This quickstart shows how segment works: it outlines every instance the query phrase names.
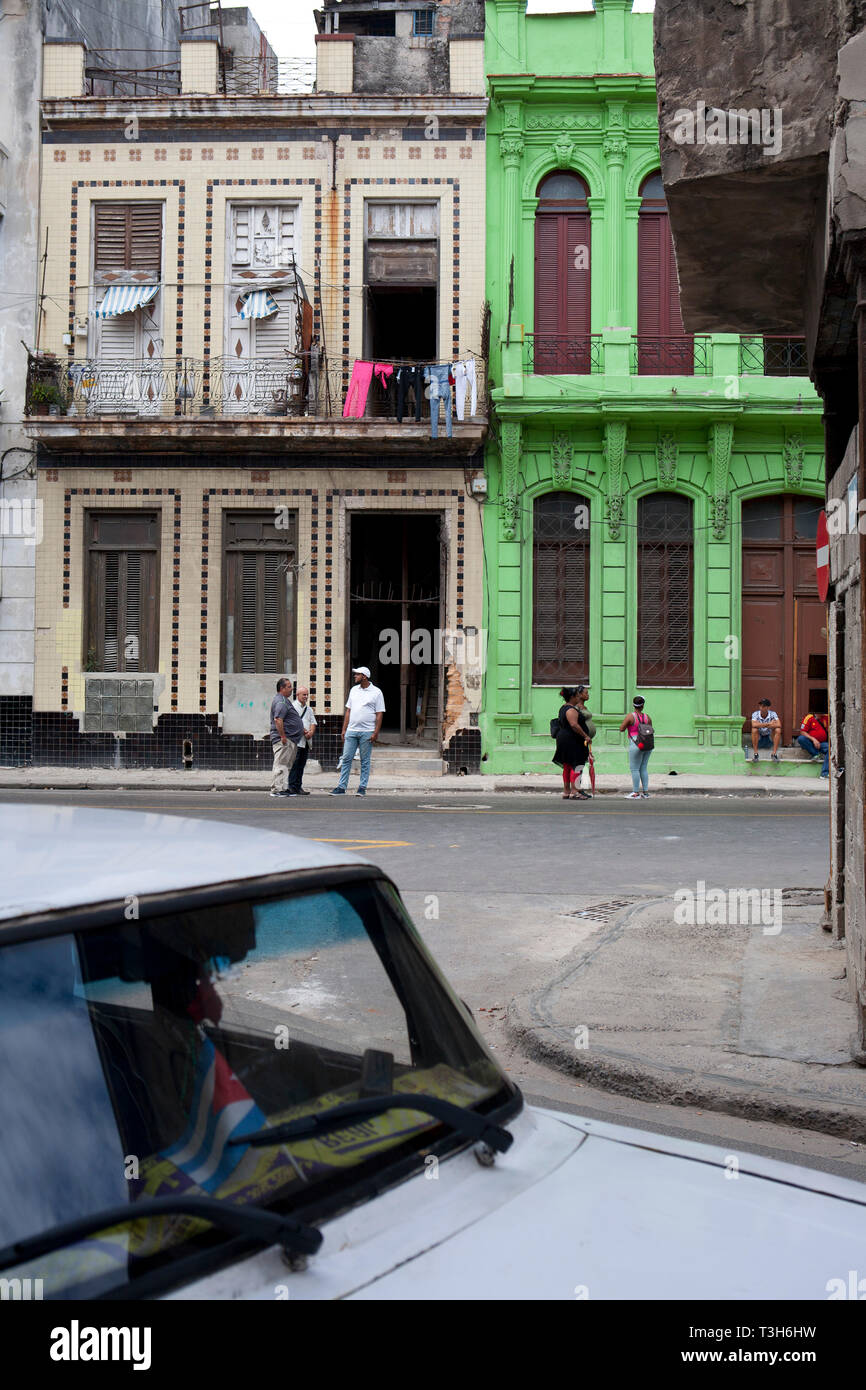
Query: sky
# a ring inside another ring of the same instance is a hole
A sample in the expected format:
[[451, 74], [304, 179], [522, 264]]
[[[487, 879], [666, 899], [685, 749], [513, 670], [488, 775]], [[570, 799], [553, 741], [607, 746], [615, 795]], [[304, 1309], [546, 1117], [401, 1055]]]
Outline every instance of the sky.
[[[323, 7], [312, 0], [248, 0], [249, 7], [260, 26], [265, 32], [276, 54], [281, 57], [315, 56], [314, 38], [316, 30], [313, 9]], [[529, 0], [528, 13], [554, 12], [558, 11], [575, 12], [593, 9], [592, 0]], [[654, 0], [635, 0], [634, 8], [636, 12], [648, 12], [654, 10]]]

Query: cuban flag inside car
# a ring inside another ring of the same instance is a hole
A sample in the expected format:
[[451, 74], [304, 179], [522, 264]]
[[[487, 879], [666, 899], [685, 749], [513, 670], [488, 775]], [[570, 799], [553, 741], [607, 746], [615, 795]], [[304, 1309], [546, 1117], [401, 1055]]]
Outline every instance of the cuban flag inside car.
[[255, 1132], [266, 1124], [266, 1117], [209, 1039], [203, 1038], [196, 1068], [195, 1085], [187, 1128], [180, 1140], [162, 1154], [180, 1169], [199, 1187], [210, 1193], [216, 1191], [235, 1170], [248, 1150], [248, 1145], [227, 1146], [227, 1140]]

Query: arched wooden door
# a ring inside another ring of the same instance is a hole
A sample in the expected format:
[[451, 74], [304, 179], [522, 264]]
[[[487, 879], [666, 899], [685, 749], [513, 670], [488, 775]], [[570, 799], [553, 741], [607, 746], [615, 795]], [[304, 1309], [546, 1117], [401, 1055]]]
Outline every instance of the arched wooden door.
[[777, 494], [744, 501], [742, 511], [742, 681], [744, 732], [750, 729], [750, 717], [762, 698], [769, 698], [781, 718], [783, 743], [790, 745], [807, 711], [827, 712], [827, 610], [817, 597], [815, 543], [817, 520], [823, 503], [817, 498]]
[[694, 367], [693, 337], [685, 333], [680, 309], [678, 279], [668, 212], [661, 175], [655, 172], [646, 179], [641, 188], [642, 199], [638, 221], [638, 370], [641, 374], [664, 375], [692, 375]]
[[587, 200], [588, 190], [582, 179], [572, 173], [557, 172], [547, 176], [539, 186], [535, 226], [535, 281], [534, 372], [541, 374], [583, 374], [591, 371], [590, 334], [591, 323], [590, 218]]

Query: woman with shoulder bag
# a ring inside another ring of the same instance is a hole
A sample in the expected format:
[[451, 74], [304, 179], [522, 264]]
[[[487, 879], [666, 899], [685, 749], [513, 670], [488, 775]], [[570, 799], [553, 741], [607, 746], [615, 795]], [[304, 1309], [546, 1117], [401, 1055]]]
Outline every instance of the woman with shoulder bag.
[[628, 757], [634, 790], [625, 799], [649, 799], [648, 780], [648, 762], [654, 747], [654, 728], [649, 718], [644, 711], [645, 699], [637, 695], [633, 701], [633, 712], [625, 717], [620, 726], [620, 731], [628, 731]]
[[559, 694], [565, 703], [560, 708], [556, 733], [556, 751], [551, 761], [562, 767], [564, 791], [562, 799], [577, 800], [587, 800], [592, 799], [576, 785], [589, 755], [590, 743], [586, 719], [579, 707], [585, 697], [586, 687], [563, 687]]

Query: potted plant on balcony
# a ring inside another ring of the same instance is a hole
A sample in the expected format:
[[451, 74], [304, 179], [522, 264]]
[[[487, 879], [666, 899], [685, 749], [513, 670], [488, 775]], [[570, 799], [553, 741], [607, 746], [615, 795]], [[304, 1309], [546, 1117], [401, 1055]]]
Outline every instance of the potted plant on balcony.
[[29, 394], [29, 412], [36, 415], [60, 414], [65, 404], [64, 396], [56, 382], [46, 381], [37, 381], [32, 384]]

